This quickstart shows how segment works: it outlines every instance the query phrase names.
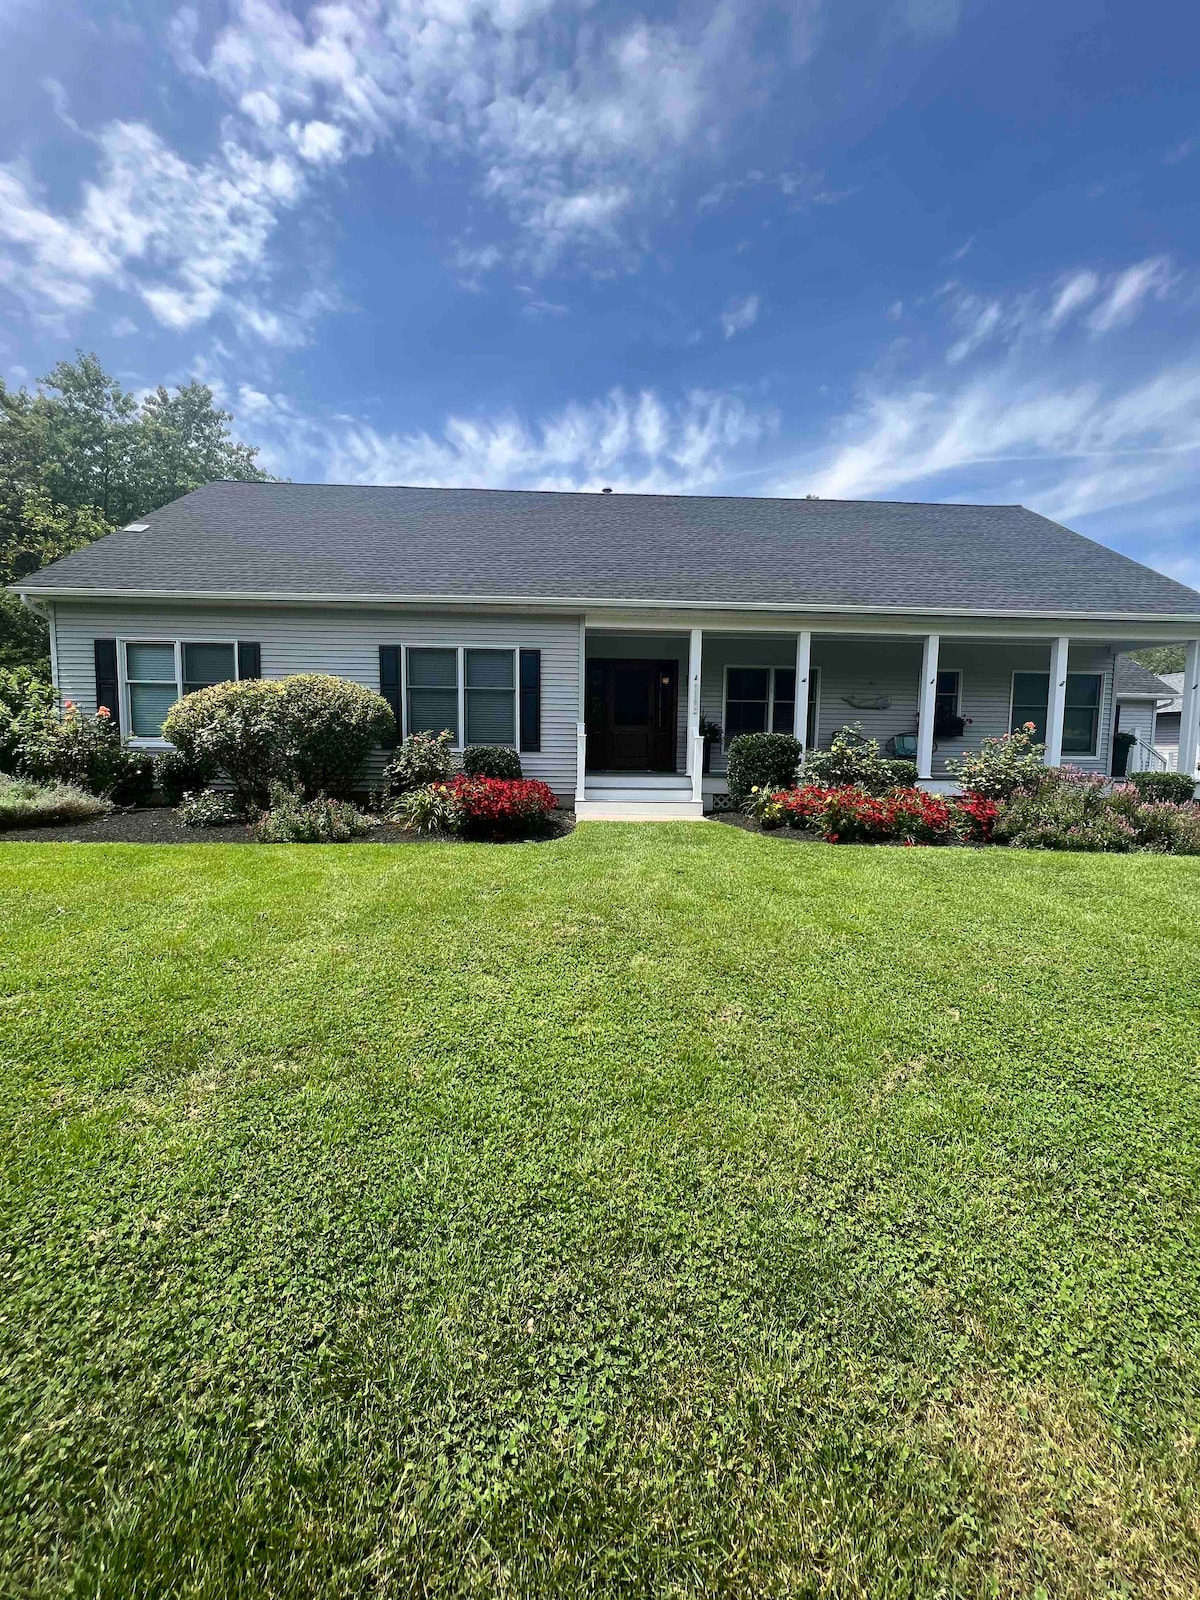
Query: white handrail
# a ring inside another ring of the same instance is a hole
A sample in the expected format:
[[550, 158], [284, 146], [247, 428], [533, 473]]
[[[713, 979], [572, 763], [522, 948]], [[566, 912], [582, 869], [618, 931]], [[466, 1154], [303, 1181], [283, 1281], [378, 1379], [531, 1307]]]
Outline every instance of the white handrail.
[[702, 735], [696, 735], [693, 745], [693, 757], [691, 765], [692, 793], [692, 801], [702, 803], [703, 793], [703, 771], [705, 747], [706, 742]]
[[582, 721], [577, 723], [577, 763], [576, 796], [578, 800], [584, 799], [586, 780], [586, 724]]

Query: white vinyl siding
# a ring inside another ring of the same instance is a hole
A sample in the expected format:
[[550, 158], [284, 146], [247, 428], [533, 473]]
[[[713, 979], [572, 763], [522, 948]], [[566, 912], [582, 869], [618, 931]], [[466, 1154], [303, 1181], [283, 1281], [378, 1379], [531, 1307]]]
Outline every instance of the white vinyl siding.
[[[405, 613], [383, 607], [225, 606], [214, 603], [58, 602], [56, 606], [57, 662], [63, 695], [87, 711], [95, 712], [94, 640], [99, 636], [158, 642], [180, 639], [257, 641], [261, 646], [261, 671], [264, 678], [278, 678], [299, 672], [325, 672], [379, 690], [379, 646], [492, 649], [510, 652], [524, 647], [542, 652], [541, 751], [520, 756], [526, 775], [547, 782], [559, 795], [574, 795], [579, 685], [580, 620], [576, 617], [499, 616], [490, 614]], [[366, 782], [375, 780], [389, 756], [380, 750], [368, 765]]]

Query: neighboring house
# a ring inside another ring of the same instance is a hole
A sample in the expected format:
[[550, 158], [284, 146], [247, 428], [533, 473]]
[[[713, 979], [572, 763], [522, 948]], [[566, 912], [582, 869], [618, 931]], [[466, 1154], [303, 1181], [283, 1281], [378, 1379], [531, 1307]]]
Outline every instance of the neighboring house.
[[1177, 770], [1179, 763], [1180, 735], [1185, 673], [1160, 674], [1162, 682], [1169, 693], [1169, 698], [1160, 701], [1156, 712], [1153, 745], [1168, 770]]
[[[593, 816], [635, 801], [662, 816], [692, 815], [725, 784], [726, 744], [740, 732], [781, 729], [822, 747], [848, 722], [915, 752], [921, 779], [945, 787], [948, 759], [1028, 720], [1047, 743], [1047, 760], [1109, 772], [1115, 711], [1114, 666], [1121, 651], [1186, 641], [1189, 667], [1181, 708], [1184, 764], [1195, 770], [1200, 671], [1200, 594], [1021, 507], [218, 482], [201, 489], [27, 578], [14, 587], [50, 620], [53, 669], [60, 692], [88, 710], [106, 704], [131, 742], [154, 749], [169, 705], [193, 687], [229, 678], [322, 670], [381, 689], [405, 731], [451, 729], [457, 742], [517, 745], [526, 771]], [[723, 729], [705, 776], [701, 717]]]
[[[1166, 770], [1175, 768], [1179, 739], [1179, 689], [1174, 690], [1175, 702], [1174, 736], [1169, 758], [1160, 738], [1163, 729], [1162, 708], [1171, 706], [1173, 693], [1170, 683], [1128, 656], [1120, 655], [1115, 663], [1115, 696], [1117, 704], [1117, 717], [1114, 730], [1134, 734], [1137, 742], [1129, 749], [1125, 770], [1130, 773], [1143, 770]], [[1183, 674], [1176, 677], [1181, 685]]]

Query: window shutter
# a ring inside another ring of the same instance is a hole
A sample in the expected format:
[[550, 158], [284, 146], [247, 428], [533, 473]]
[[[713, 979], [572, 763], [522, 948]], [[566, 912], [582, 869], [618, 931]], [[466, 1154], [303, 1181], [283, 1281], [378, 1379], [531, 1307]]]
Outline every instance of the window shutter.
[[238, 680], [257, 679], [262, 678], [261, 665], [261, 645], [257, 642], [238, 641], [237, 646]]
[[519, 744], [522, 752], [536, 753], [541, 751], [541, 650], [523, 649], [519, 653], [520, 675], [520, 713]]
[[94, 642], [95, 684], [97, 709], [106, 708], [116, 726], [120, 732], [120, 705], [117, 658], [117, 643], [115, 639], [97, 638]]
[[392, 709], [396, 722], [397, 736], [386, 742], [388, 748], [394, 747], [402, 735], [401, 674], [401, 646], [379, 646], [379, 657], [380, 693]]

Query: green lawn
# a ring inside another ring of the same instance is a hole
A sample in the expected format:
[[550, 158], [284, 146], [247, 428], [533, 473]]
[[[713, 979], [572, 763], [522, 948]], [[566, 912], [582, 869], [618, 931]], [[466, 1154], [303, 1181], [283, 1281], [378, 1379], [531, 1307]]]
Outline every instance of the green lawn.
[[543, 846], [390, 848], [1, 846], [0, 1099], [0, 1594], [159, 1600], [430, 1595], [1194, 1596], [1200, 1588], [1200, 1094], [1197, 1074], [1200, 862], [1186, 859], [802, 846], [718, 826], [605, 824]]

